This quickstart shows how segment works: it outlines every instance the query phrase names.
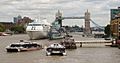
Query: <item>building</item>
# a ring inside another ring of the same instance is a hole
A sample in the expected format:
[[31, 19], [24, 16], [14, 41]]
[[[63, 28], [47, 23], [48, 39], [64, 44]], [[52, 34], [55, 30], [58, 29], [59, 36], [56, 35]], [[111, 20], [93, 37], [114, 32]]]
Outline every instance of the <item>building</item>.
[[16, 25], [20, 25], [24, 26], [29, 23], [33, 21], [34, 20], [32, 20], [28, 17], [23, 17], [23, 18], [19, 15], [20, 16], [16, 17], [13, 18], [14, 22], [0, 22], [0, 24], [3, 24], [4, 25], [6, 30], [9, 29], [9, 30]]
[[31, 22], [33, 22], [33, 20], [28, 17], [23, 17], [22, 19], [22, 16], [18, 15], [20, 16], [14, 17], [13, 16], [13, 20], [16, 25], [23, 25], [23, 26]]
[[22, 20], [22, 16], [20, 15], [16, 16], [18, 17], [13, 17], [13, 19], [14, 23], [16, 23]]
[[120, 39], [120, 7], [117, 8], [119, 9], [111, 9], [111, 19], [110, 23], [111, 27], [111, 32], [113, 35], [114, 36]]
[[11, 29], [12, 26], [13, 28], [14, 24], [13, 22], [0, 22], [0, 24], [3, 24], [4, 25], [6, 30], [9, 29]]
[[119, 37], [120, 35], [120, 17], [118, 18], [117, 18], [111, 21], [111, 31], [113, 35]]

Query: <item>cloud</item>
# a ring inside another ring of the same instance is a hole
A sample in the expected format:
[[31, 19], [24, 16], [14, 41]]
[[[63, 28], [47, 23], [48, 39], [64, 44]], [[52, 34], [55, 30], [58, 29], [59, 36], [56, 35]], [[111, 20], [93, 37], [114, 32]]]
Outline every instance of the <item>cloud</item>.
[[[30, 17], [34, 19], [40, 16], [40, 17], [44, 17], [48, 19], [49, 22], [53, 22], [55, 17], [55, 14], [59, 8], [63, 14], [63, 16], [84, 16], [85, 11], [88, 9], [91, 14], [91, 18], [97, 23], [101, 25], [105, 25], [109, 23], [110, 19], [110, 9], [113, 8], [118, 8], [116, 7], [120, 6], [120, 1], [118, 0], [1, 0], [0, 3], [0, 20], [1, 22], [6, 21], [14, 21], [12, 20], [14, 16], [23, 15], [21, 16], [26, 16]], [[67, 22], [67, 24], [74, 25], [76, 24], [80, 26], [84, 24], [84, 20], [70, 20], [70, 23], [69, 20], [63, 20], [66, 22], [63, 22], [64, 26]]]

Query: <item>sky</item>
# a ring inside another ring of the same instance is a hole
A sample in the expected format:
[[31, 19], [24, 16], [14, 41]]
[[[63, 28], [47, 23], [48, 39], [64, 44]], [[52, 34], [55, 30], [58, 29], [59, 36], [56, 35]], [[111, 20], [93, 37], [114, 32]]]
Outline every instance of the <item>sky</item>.
[[[13, 17], [20, 15], [24, 17], [25, 16], [29, 17], [33, 19], [36, 19], [41, 18], [39, 19], [45, 18], [49, 21], [48, 22], [52, 23], [55, 19], [55, 13], [59, 10], [61, 11], [63, 16], [69, 17], [71, 16], [80, 17], [84, 16], [84, 14], [87, 10], [88, 9], [91, 15], [91, 18], [93, 21], [101, 26], [105, 26], [110, 23], [110, 9], [117, 9], [120, 4], [120, 0], [0, 0], [0, 22], [13, 22]], [[63, 25], [68, 25], [72, 26], [76, 25], [80, 26], [84, 26], [84, 20], [82, 19], [67, 19], [63, 20]], [[91, 26], [93, 26], [95, 25], [91, 23]]]

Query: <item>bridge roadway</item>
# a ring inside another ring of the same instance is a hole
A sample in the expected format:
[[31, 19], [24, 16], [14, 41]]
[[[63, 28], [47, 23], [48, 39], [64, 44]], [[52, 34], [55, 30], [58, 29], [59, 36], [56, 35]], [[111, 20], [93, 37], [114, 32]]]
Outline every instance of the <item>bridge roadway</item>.
[[92, 46], [101, 45], [112, 45], [112, 40], [104, 40], [104, 38], [100, 38], [86, 37], [82, 37], [82, 34], [84, 33], [70, 33], [70, 35], [72, 35], [75, 40], [76, 45], [80, 45], [78, 46], [83, 47], [85, 45], [89, 45], [87, 46], [94, 45]]
[[64, 19], [85, 19], [85, 17], [61, 17]]

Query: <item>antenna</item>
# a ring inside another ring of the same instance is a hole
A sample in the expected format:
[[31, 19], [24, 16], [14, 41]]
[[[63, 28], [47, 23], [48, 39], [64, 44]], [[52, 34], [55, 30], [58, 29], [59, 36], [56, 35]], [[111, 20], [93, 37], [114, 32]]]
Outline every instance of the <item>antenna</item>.
[[87, 12], [88, 14], [88, 10], [87, 8]]
[[41, 18], [39, 13], [38, 18], [39, 22], [40, 21], [40, 17]]

